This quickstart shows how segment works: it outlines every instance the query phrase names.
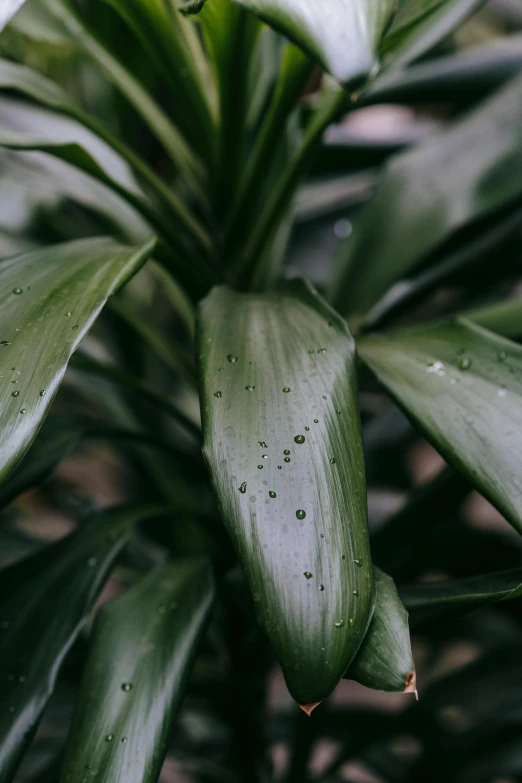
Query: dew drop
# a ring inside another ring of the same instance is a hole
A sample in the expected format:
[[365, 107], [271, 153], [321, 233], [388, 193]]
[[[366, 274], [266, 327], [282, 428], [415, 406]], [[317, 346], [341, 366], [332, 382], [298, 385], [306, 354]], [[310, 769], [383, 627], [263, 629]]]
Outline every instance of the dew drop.
[[13, 289], [13, 294], [18, 295], [22, 294], [23, 293], [23, 289], [19, 287]]
[[354, 589], [353, 591], [353, 595], [356, 597], [358, 597], [359, 593], [357, 589]]
[[113, 740], [114, 736], [113, 734], [108, 734], [105, 739], [106, 742], [111, 742]]
[[301, 520], [305, 518], [306, 517], [306, 513], [304, 510], [300, 509], [296, 511], [296, 517]]
[[5, 346], [11, 345], [11, 342], [9, 341], [4, 340], [0, 342], [0, 345]]
[[435, 374], [442, 378], [445, 374], [445, 368], [443, 363], [439, 361], [435, 361], [428, 364], [426, 368], [426, 372]]
[[352, 626], [356, 623], [355, 622], [353, 618], [350, 618], [349, 621], [349, 625]]
[[73, 326], [72, 329], [73, 330], [77, 330], [79, 327], [79, 325], [77, 324]]
[[239, 490], [242, 494], [245, 494], [247, 489], [247, 482], [244, 482], [240, 485]]
[[470, 368], [472, 364], [472, 360], [467, 357], [463, 357], [459, 363], [459, 368], [464, 371], [469, 369]]
[[330, 460], [330, 464], [332, 464], [332, 465], [336, 463], [336, 462], [335, 458], [331, 458]]
[[320, 421], [318, 419], [314, 419], [314, 423], [318, 424], [317, 423]]
[[324, 394], [322, 397], [323, 400], [326, 400], [327, 398], [326, 394], [325, 396]]
[[337, 414], [338, 414], [340, 415], [342, 411], [340, 410], [342, 409], [338, 409], [336, 410]]
[[285, 387], [281, 390], [285, 393], [288, 393], [292, 390], [288, 387]]
[[43, 389], [39, 392], [39, 396], [42, 397], [44, 397], [46, 395], [46, 391], [47, 390]]
[[283, 468], [281, 467], [283, 466], [279, 465], [276, 467], [280, 470]]
[[290, 461], [290, 457], [285, 457], [284, 460], [286, 463], [290, 463], [291, 459]]
[[268, 455], [267, 454], [263, 454], [262, 457], [264, 459], [268, 459]]
[[221, 398], [222, 396], [222, 392], [220, 391], [216, 391], [214, 394], [215, 397], [217, 398]]
[[307, 571], [303, 573], [305, 574], [304, 575], [307, 580], [311, 579], [313, 576], [313, 574], [311, 572]]
[[353, 561], [358, 567], [362, 567], [363, 563], [363, 560], [361, 559], [354, 559]]
[[23, 408], [20, 411], [20, 413], [21, 415], [25, 415], [27, 411], [25, 410], [27, 409]]
[[346, 560], [346, 555], [344, 554], [342, 554], [341, 557], [342, 560]]
[[263, 448], [268, 448], [266, 442], [262, 441], [258, 441], [259, 445]]
[[248, 384], [250, 385], [245, 386], [245, 390], [250, 391], [251, 391], [255, 390], [255, 386]]
[[298, 444], [303, 444], [305, 441], [305, 436], [303, 435], [297, 435], [294, 437], [294, 441]]
[[262, 470], [263, 469], [263, 465], [259, 465], [257, 466], [259, 470]]
[[73, 314], [70, 312], [68, 312], [65, 314], [67, 318], [68, 317], [69, 317]]
[[305, 429], [305, 431], [309, 431], [311, 429], [307, 426], [303, 429]]
[[227, 356], [227, 360], [231, 363], [233, 364], [237, 362], [238, 361], [238, 357], [233, 355], [234, 354], [228, 354]]
[[271, 498], [275, 498], [277, 497], [276, 492], [272, 491], [269, 491], [269, 495]]
[[499, 362], [503, 362], [506, 361], [507, 357], [507, 355], [505, 351], [501, 351], [498, 353], [498, 357], [497, 357]]
[[320, 592], [324, 591], [324, 585], [320, 584], [319, 583], [318, 589]]
[[123, 683], [121, 686], [122, 691], [126, 692], [130, 692], [132, 689], [132, 683]]
[[317, 351], [318, 354], [322, 354], [326, 353], [327, 348], [322, 348]]
[[334, 624], [336, 628], [342, 628], [344, 626], [344, 622], [342, 619]]
[[321, 540], [322, 539], [324, 539], [324, 535], [322, 532], [320, 535]]
[[291, 450], [285, 449], [283, 453], [286, 455], [290, 455], [291, 452], [289, 451]]
[[127, 743], [127, 737], [122, 737], [121, 739], [121, 743], [123, 743], [123, 744]]
[[11, 396], [14, 397], [18, 397], [20, 393], [19, 391], [15, 391], [13, 392], [12, 392]]

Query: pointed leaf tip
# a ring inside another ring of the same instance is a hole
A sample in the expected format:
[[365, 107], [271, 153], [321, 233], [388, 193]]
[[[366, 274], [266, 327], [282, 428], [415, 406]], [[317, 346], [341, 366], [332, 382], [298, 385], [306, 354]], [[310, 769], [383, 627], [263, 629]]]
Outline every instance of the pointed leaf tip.
[[300, 704], [299, 706], [302, 711], [305, 712], [308, 717], [310, 717], [312, 713], [312, 712], [323, 702], [319, 701], [317, 702], [304, 705]]

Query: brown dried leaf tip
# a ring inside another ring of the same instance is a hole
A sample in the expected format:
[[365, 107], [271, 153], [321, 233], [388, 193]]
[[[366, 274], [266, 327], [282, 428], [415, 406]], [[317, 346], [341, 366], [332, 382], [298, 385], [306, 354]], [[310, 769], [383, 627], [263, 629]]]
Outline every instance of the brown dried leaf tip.
[[322, 702], [317, 702], [304, 705], [299, 705], [300, 709], [307, 714], [308, 717], [310, 717], [312, 713], [315, 709]]
[[418, 701], [418, 692], [416, 686], [416, 674], [414, 670], [407, 675], [405, 683], [404, 693], [414, 693], [417, 701]]

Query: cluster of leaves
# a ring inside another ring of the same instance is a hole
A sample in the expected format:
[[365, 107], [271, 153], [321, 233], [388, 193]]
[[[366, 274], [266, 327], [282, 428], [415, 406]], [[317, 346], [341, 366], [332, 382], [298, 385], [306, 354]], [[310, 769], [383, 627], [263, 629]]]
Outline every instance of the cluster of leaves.
[[[168, 750], [198, 781], [267, 781], [275, 778], [267, 747], [293, 739], [287, 782], [308, 780], [311, 754], [321, 737], [336, 741], [337, 752], [319, 779], [339, 781], [344, 762], [361, 759], [386, 780], [488, 782], [500, 774], [522, 775], [517, 747], [519, 638], [516, 598], [522, 593], [519, 539], [477, 530], [466, 523], [464, 502], [475, 488], [522, 534], [520, 455], [522, 332], [516, 249], [522, 221], [522, 40], [516, 33], [468, 52], [447, 53], [448, 36], [480, 4], [475, 0], [210, 0], [177, 6], [173, 0], [26, 0], [1, 7], [5, 59], [0, 60], [0, 163], [7, 193], [18, 195], [23, 217], [1, 216], [0, 421], [1, 536], [17, 545], [0, 570], [0, 781], [157, 781]], [[471, 642], [480, 652], [468, 667], [432, 682], [421, 701], [392, 716], [369, 709], [321, 707], [308, 722], [283, 712], [265, 727], [266, 678], [277, 659], [291, 695], [309, 715], [345, 678], [380, 691], [416, 692], [408, 613], [417, 637], [428, 645], [427, 680], [456, 639]], [[435, 103], [443, 99], [452, 119], [410, 150], [411, 140], [370, 143], [348, 132], [351, 116], [377, 105]], [[121, 473], [117, 505], [89, 496], [91, 519], [63, 493], [63, 465], [87, 447], [115, 455]], [[42, 548], [19, 530], [26, 491], [44, 482], [43, 497], [75, 524], [70, 534]], [[78, 687], [72, 720], [34, 770], [44, 709]], [[440, 452], [448, 466], [429, 483], [415, 487], [406, 463], [419, 432]], [[400, 508], [381, 519], [366, 504], [387, 489], [400, 499]], [[300, 258], [312, 235], [320, 247], [320, 263]], [[119, 593], [89, 618], [104, 585]], [[415, 752], [401, 755], [393, 743], [406, 735]], [[334, 260], [326, 248], [333, 221], [338, 238]], [[453, 622], [500, 601], [496, 611]], [[296, 267], [313, 281], [290, 279]], [[173, 744], [173, 723], [184, 705]], [[435, 571], [442, 579], [421, 582]]]

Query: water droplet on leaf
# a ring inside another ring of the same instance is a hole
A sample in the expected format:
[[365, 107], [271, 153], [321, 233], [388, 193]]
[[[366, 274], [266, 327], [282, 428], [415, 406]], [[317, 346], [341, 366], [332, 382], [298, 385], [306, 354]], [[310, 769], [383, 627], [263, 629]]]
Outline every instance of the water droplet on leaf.
[[18, 295], [22, 294], [23, 293], [23, 289], [19, 287], [13, 289], [13, 294]]
[[222, 396], [222, 392], [220, 391], [216, 391], [214, 394], [215, 397], [217, 398], [221, 398]]
[[227, 356], [227, 360], [232, 364], [237, 362], [238, 361], [238, 357], [233, 355], [234, 354], [228, 354]]
[[344, 622], [342, 619], [334, 624], [336, 628], [342, 628], [344, 626]]
[[11, 396], [14, 397], [18, 397], [20, 393], [19, 391], [15, 391], [13, 392], [12, 392]]
[[311, 572], [307, 571], [303, 573], [306, 579], [310, 579], [314, 576], [313, 575]]
[[300, 509], [296, 511], [296, 517], [301, 520], [305, 518], [306, 517], [306, 513], [304, 510]]
[[464, 371], [470, 368], [472, 364], [472, 360], [470, 358], [466, 357], [459, 362], [459, 368]]
[[305, 436], [303, 435], [297, 435], [294, 437], [294, 441], [298, 444], [303, 444], [305, 441]]
[[244, 482], [240, 485], [239, 490], [242, 494], [245, 494], [247, 489], [247, 482]]
[[272, 491], [269, 491], [269, 495], [271, 498], [275, 498], [277, 497], [276, 492]]
[[288, 387], [285, 387], [281, 390], [285, 393], [288, 393], [292, 390]]
[[121, 687], [121, 689], [125, 692], [130, 692], [132, 689], [132, 683], [123, 683]]

